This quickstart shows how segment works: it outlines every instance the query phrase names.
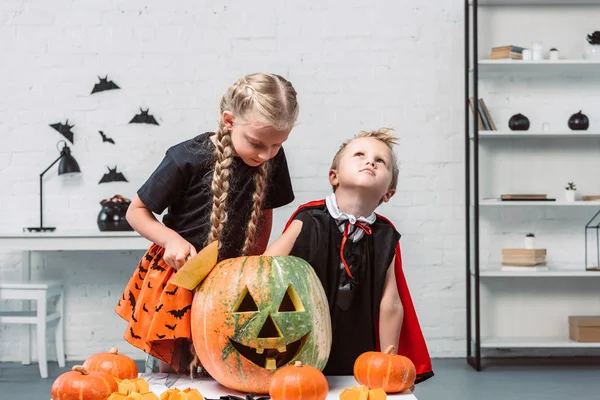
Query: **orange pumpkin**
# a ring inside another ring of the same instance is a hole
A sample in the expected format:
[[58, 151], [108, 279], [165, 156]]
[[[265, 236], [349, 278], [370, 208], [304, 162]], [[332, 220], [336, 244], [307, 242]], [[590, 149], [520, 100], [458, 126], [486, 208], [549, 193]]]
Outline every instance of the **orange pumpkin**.
[[227, 259], [216, 265], [194, 295], [191, 312], [191, 329], [193, 345], [202, 365], [215, 380], [224, 386], [241, 392], [263, 394], [269, 393], [269, 381], [277, 370], [299, 359], [305, 364], [322, 370], [326, 365], [331, 347], [331, 322], [327, 299], [323, 288], [313, 268], [305, 260], [292, 256], [270, 257], [265, 255]]
[[89, 400], [106, 400], [113, 392], [117, 391], [118, 385], [111, 374], [101, 371], [89, 371], [81, 365], [73, 366], [72, 371], [61, 374], [53, 383], [51, 390], [51, 400], [78, 400], [82, 399]]
[[382, 388], [387, 393], [392, 393], [401, 392], [411, 387], [414, 383], [416, 379], [416, 370], [412, 361], [408, 358], [402, 355], [392, 354], [395, 346], [389, 346], [383, 353], [372, 351], [366, 352], [360, 355], [356, 360], [354, 366], [354, 377], [359, 384], [365, 385], [371, 389]]
[[118, 385], [118, 392], [124, 394], [137, 393], [141, 393], [141, 394], [149, 392], [149, 384], [144, 378], [126, 379], [122, 380], [118, 378], [114, 378]]
[[117, 348], [112, 348], [107, 352], [103, 352], [92, 355], [82, 365], [91, 371], [104, 371], [109, 373], [116, 378], [123, 379], [132, 379], [138, 377], [138, 370], [134, 360], [127, 356], [119, 353]]
[[296, 361], [294, 365], [288, 365], [278, 370], [271, 379], [269, 391], [269, 395], [272, 400], [325, 400], [329, 391], [328, 383], [322, 372], [318, 369], [307, 365], [303, 365], [301, 361]]
[[176, 388], [172, 388], [167, 390], [161, 394], [160, 400], [204, 400], [203, 396], [200, 393], [197, 389], [188, 388], [181, 390]]

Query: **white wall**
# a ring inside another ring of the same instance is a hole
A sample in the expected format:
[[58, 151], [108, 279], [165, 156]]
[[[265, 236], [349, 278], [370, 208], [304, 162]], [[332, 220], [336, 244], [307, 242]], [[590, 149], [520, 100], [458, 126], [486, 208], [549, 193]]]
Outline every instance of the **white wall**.
[[[4, 142], [0, 150], [0, 231], [13, 233], [38, 222], [38, 174], [58, 156], [55, 145], [62, 137], [47, 125], [69, 118], [76, 136], [72, 150], [83, 171], [77, 178], [58, 177], [56, 165], [44, 179], [46, 225], [57, 226], [60, 231], [95, 230], [99, 201], [118, 193], [131, 198], [160, 161], [169, 146], [215, 127], [219, 95], [240, 75], [257, 71], [273, 71], [290, 79], [298, 91], [301, 108], [299, 122], [286, 145], [297, 201], [275, 213], [274, 233], [280, 232], [291, 212], [301, 203], [328, 195], [327, 167], [339, 143], [362, 129], [392, 126], [402, 140], [397, 152], [402, 166], [398, 194], [378, 211], [393, 220], [401, 233], [405, 272], [432, 356], [460, 356], [464, 354], [463, 89], [463, 5], [456, 1], [330, 1], [309, 2], [285, 1], [114, 1], [60, 0], [0, 1], [0, 74], [0, 134]], [[67, 359], [80, 360], [92, 353], [116, 346], [139, 359], [142, 355], [122, 340], [125, 325], [112, 310], [141, 253], [133, 252], [44, 254], [33, 276], [63, 278], [67, 286]], [[0, 327], [0, 361], [20, 359], [19, 327]], [[20, 276], [20, 254], [10, 251], [0, 255], [0, 279]], [[127, 124], [140, 107], [149, 107], [161, 126]], [[97, 184], [107, 167], [117, 165], [130, 183]], [[107, 75], [123, 89], [89, 95], [98, 75]], [[116, 146], [101, 142], [98, 129], [115, 139]]]

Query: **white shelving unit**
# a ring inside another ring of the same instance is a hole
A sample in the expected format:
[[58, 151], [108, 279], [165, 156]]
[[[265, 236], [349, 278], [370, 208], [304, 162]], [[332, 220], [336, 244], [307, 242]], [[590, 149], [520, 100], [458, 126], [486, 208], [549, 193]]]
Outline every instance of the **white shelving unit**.
[[[585, 270], [584, 225], [600, 208], [600, 201], [566, 201], [563, 186], [574, 180], [581, 195], [600, 195], [600, 113], [595, 105], [600, 101], [600, 60], [582, 59], [586, 35], [600, 28], [600, 0], [478, 0], [468, 0], [466, 47], [468, 55], [465, 64], [465, 96], [484, 100], [498, 131], [479, 130], [476, 118], [467, 105], [465, 140], [466, 153], [467, 273], [467, 362], [477, 370], [481, 370], [482, 350], [518, 350], [520, 355], [531, 348], [538, 357], [542, 348], [551, 353], [553, 349], [590, 349], [591, 354], [599, 354], [600, 343], [586, 343], [569, 340], [568, 315], [600, 315], [600, 271]], [[548, 271], [501, 271], [501, 248], [523, 248], [523, 236], [528, 232], [536, 232], [537, 247], [548, 249]], [[544, 41], [544, 60], [533, 61], [513, 60], [489, 60], [491, 47], [507, 45], [530, 47], [531, 42]], [[556, 201], [501, 201], [500, 196], [507, 193], [545, 193]], [[590, 130], [572, 131], [567, 124], [569, 117], [580, 110], [590, 118]], [[508, 118], [518, 113], [527, 115], [531, 127], [526, 131], [511, 131], [508, 127]], [[549, 47], [559, 48], [560, 59], [552, 62], [546, 58]]]

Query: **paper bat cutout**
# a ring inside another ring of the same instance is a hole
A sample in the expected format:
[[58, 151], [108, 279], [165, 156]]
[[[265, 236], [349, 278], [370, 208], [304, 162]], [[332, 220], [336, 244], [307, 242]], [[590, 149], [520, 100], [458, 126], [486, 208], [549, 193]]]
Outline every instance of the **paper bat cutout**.
[[172, 315], [177, 319], [182, 319], [183, 317], [186, 313], [188, 311], [191, 309], [191, 304], [188, 304], [188, 305], [179, 310], [175, 309], [173, 310], [169, 310], [168, 313]]
[[153, 115], [148, 114], [149, 110], [148, 108], [145, 112], [141, 107], [140, 109], [141, 113], [140, 114], [136, 114], [132, 120], [128, 123], [143, 123], [150, 124], [159, 125]]
[[107, 167], [109, 172], [104, 174], [99, 183], [116, 182], [122, 181], [123, 182], [129, 182], [121, 172], [117, 172], [117, 167], [115, 166], [114, 170], [109, 167]]
[[68, 119], [67, 119], [64, 124], [60, 123], [50, 124], [50, 128], [51, 127], [60, 133], [68, 140], [73, 144], [74, 144], [74, 132], [70, 131], [72, 130], [70, 129], [74, 127], [74, 125], [69, 125], [68, 123]]
[[108, 138], [104, 133], [103, 131], [99, 131], [100, 134], [103, 140], [103, 142], [108, 142], [114, 144], [115, 144], [114, 140], [112, 138]]
[[110, 82], [107, 78], [107, 75], [104, 79], [98, 76], [100, 82], [95, 84], [93, 89], [91, 93], [92, 94], [99, 92], [110, 90], [119, 89], [121, 88], [115, 84], [112, 80]]

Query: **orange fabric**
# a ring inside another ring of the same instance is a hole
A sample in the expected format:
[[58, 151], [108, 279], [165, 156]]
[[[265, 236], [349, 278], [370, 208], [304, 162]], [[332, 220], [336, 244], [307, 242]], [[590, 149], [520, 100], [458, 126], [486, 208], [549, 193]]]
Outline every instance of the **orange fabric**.
[[153, 244], [141, 259], [133, 275], [129, 281], [115, 308], [116, 313], [125, 320], [128, 324], [124, 337], [127, 342], [149, 354], [169, 364], [178, 372], [184, 371], [191, 360], [189, 355], [191, 339], [191, 306], [193, 295], [191, 291], [168, 283], [169, 279], [176, 271], [165, 263], [163, 259], [164, 249], [157, 245]]

